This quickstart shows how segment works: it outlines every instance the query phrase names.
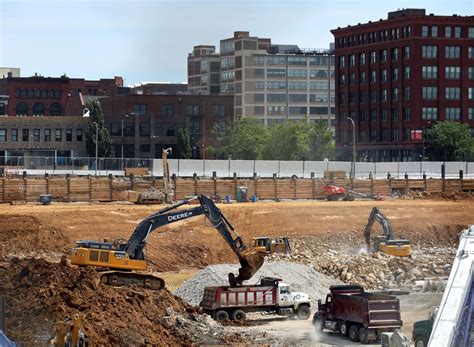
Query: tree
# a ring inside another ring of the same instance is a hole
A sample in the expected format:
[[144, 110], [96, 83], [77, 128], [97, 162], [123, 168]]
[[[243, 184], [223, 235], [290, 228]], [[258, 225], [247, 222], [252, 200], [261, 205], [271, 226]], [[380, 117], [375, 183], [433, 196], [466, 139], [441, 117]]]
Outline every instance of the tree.
[[433, 160], [452, 161], [459, 160], [463, 160], [467, 157], [474, 154], [473, 150], [474, 146], [473, 140], [471, 138], [468, 125], [459, 122], [451, 121], [443, 121], [435, 124], [431, 130], [431, 139], [428, 141], [427, 146], [428, 156]]
[[326, 158], [331, 159], [335, 159], [335, 146], [334, 142], [332, 138], [333, 136], [326, 122], [322, 123], [315, 123], [312, 127], [310, 134], [310, 160], [320, 161]]
[[187, 129], [186, 128], [182, 128], [178, 130], [177, 145], [177, 158], [182, 159], [190, 159], [192, 156], [192, 150], [190, 142], [189, 133]]
[[111, 157], [114, 153], [111, 138], [108, 131], [105, 127], [104, 116], [102, 111], [101, 106], [99, 101], [95, 99], [88, 102], [86, 106], [90, 113], [88, 128], [86, 134], [86, 146], [89, 157], [95, 157], [96, 153], [96, 123], [98, 127], [98, 157]]

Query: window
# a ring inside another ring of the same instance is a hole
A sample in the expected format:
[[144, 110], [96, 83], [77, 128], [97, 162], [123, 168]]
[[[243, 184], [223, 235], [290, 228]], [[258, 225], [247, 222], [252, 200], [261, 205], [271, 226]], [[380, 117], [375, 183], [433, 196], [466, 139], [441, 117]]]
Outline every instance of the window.
[[226, 114], [225, 109], [226, 111], [226, 109], [225, 105], [214, 105], [214, 116], [225, 116]]
[[[288, 88], [291, 90], [306, 90], [307, 88], [307, 82], [303, 81], [289, 81], [288, 84]], [[283, 83], [285, 83], [284, 81]], [[280, 89], [282, 89], [281, 87]]]
[[22, 129], [22, 141], [25, 142], [29, 142], [29, 129]]
[[445, 69], [446, 79], [460, 79], [460, 75], [461, 71], [460, 67], [446, 66]]
[[392, 108], [391, 111], [391, 115], [392, 121], [398, 121], [399, 117], [398, 110], [397, 108]]
[[49, 111], [49, 115], [52, 116], [57, 116], [61, 115], [61, 105], [58, 103], [52, 103], [50, 106]]
[[398, 79], [398, 68], [393, 68], [392, 71], [392, 81], [397, 81]]
[[284, 77], [286, 76], [286, 72], [285, 69], [267, 69], [267, 77], [277, 77], [279, 78]]
[[411, 67], [407, 66], [405, 67], [404, 68], [404, 74], [403, 79], [405, 80], [409, 80], [410, 78], [410, 68]]
[[403, 108], [403, 119], [406, 121], [410, 120], [411, 116], [410, 108]]
[[461, 27], [455, 27], [454, 34], [455, 34], [455, 38], [461, 38]]
[[460, 46], [446, 46], [445, 49], [445, 58], [450, 59], [456, 59], [460, 58]]
[[255, 106], [254, 109], [254, 114], [257, 115], [264, 115], [264, 110], [265, 110], [264, 106]]
[[267, 59], [267, 64], [272, 65], [284, 65], [286, 64], [286, 60], [285, 57], [281, 56], [268, 56]]
[[403, 141], [405, 141], [405, 142], [410, 140], [411, 129], [409, 128], [403, 128]]
[[265, 76], [265, 69], [257, 69], [253, 70], [255, 71], [255, 77], [260, 78]]
[[288, 64], [291, 65], [307, 65], [307, 61], [306, 57], [296, 56], [292, 56], [288, 57]]
[[391, 138], [392, 142], [398, 142], [399, 140], [399, 129], [397, 128], [393, 128], [392, 131], [392, 136]]
[[382, 102], [386, 102], [388, 99], [388, 94], [387, 89], [382, 89], [380, 96], [381, 103]]
[[382, 49], [380, 52], [380, 61], [383, 63], [387, 61], [387, 51], [386, 49]]
[[376, 94], [377, 95], [375, 90], [371, 90], [369, 93], [370, 101], [370, 103], [375, 103], [377, 99], [377, 98]]
[[174, 112], [174, 109], [172, 104], [162, 104], [161, 107], [161, 115], [164, 116], [173, 116]]
[[51, 129], [44, 129], [44, 141], [47, 142], [51, 142]]
[[438, 77], [438, 67], [436, 66], [423, 66], [422, 69], [422, 78], [425, 79], [437, 79]]
[[438, 118], [438, 108], [436, 107], [423, 107], [422, 110], [422, 119], [425, 120], [437, 120]]
[[286, 82], [284, 81], [267, 81], [267, 89], [271, 90], [278, 89], [286, 89]]
[[286, 114], [286, 107], [284, 106], [268, 106], [267, 109], [267, 114], [270, 115], [282, 115]]
[[338, 59], [339, 63], [339, 67], [344, 67], [345, 65], [345, 58], [344, 56], [340, 56]]
[[407, 101], [411, 99], [411, 88], [409, 87], [404, 87], [404, 100]]
[[470, 88], [472, 87], [468, 88], [468, 99], [470, 100], [474, 100], [474, 88]]
[[445, 37], [446, 37], [450, 38], [452, 35], [452, 27], [448, 26], [446, 26], [445, 29]]
[[33, 129], [33, 141], [35, 142], [39, 142], [40, 140], [40, 129]]
[[387, 80], [387, 71], [388, 70], [384, 69], [380, 72], [382, 72], [381, 75], [380, 79], [381, 79], [382, 82], [386, 82]]
[[360, 91], [359, 94], [359, 101], [361, 104], [365, 104], [366, 102], [366, 93], [364, 91]]
[[76, 141], [78, 142], [82, 142], [83, 140], [83, 130], [81, 129], [77, 129], [76, 132]]
[[423, 87], [422, 90], [422, 94], [423, 100], [437, 100], [438, 88], [436, 87]]
[[438, 58], [438, 47], [436, 46], [429, 46], [423, 45], [422, 48], [422, 57], [425, 58]]
[[341, 73], [343, 74], [340, 74], [339, 79], [339, 83], [342, 85], [346, 84], [345, 83], [345, 74]]
[[432, 26], [431, 29], [431, 36], [434, 37], [438, 37], [438, 26]]
[[469, 46], [471, 47], [468, 47], [468, 58], [470, 59], [474, 59], [474, 48], [473, 46]]
[[370, 121], [374, 121], [376, 120], [377, 112], [375, 109], [371, 109], [370, 112]]
[[187, 115], [190, 116], [199, 116], [200, 114], [200, 106], [198, 105], [187, 105]]
[[7, 130], [5, 129], [0, 129], [0, 142], [7, 142]]
[[474, 67], [469, 67], [468, 70], [468, 77], [470, 80], [474, 80]]
[[365, 110], [360, 110], [359, 114], [359, 118], [361, 122], [365, 122]]
[[255, 56], [253, 57], [254, 61], [254, 65], [264, 65], [265, 59], [264, 61], [264, 56]]
[[447, 120], [460, 120], [461, 110], [460, 108], [446, 108], [446, 116], [445, 116]]
[[137, 115], [146, 114], [147, 110], [147, 105], [145, 104], [135, 104], [133, 109], [133, 113]]
[[289, 109], [289, 113], [293, 115], [303, 115], [307, 114], [307, 111], [306, 107], [291, 107], [290, 105]]
[[263, 102], [265, 101], [264, 96], [265, 98], [265, 94], [255, 94], [254, 97], [255, 102], [258, 103]]
[[377, 130], [375, 129], [370, 129], [370, 142], [376, 142], [377, 140]]
[[354, 85], [356, 82], [356, 74], [354, 73], [350, 73], [349, 77], [350, 77], [349, 83], [351, 84], [349, 85]]
[[461, 88], [457, 87], [447, 87], [445, 91], [445, 96], [447, 100], [459, 100], [460, 98], [460, 94]]
[[366, 54], [364, 53], [360, 53], [359, 56], [359, 65], [365, 65], [366, 63]]
[[371, 71], [370, 78], [370, 83], [375, 83], [376, 81], [376, 71]]
[[288, 101], [291, 102], [295, 102], [306, 103], [307, 101], [307, 94], [289, 94], [288, 97]]
[[392, 48], [391, 51], [391, 60], [393, 61], [397, 61], [398, 59], [398, 48]]
[[359, 83], [361, 84], [365, 84], [366, 82], [366, 74], [365, 72], [361, 72], [360, 75], [360, 79]]
[[72, 142], [72, 129], [66, 129], [66, 141], [68, 142]]
[[404, 46], [403, 49], [403, 59], [405, 59], [405, 60], [410, 58], [410, 46]]
[[29, 114], [28, 113], [28, 107], [25, 102], [21, 102], [17, 104], [15, 109], [16, 113], [17, 116], [21, 116]]
[[11, 141], [14, 142], [18, 142], [18, 129], [11, 129]]
[[391, 97], [392, 101], [398, 101], [399, 97], [399, 90], [398, 88], [394, 88], [393, 90], [392, 88]]
[[468, 30], [468, 38], [474, 38], [474, 27], [469, 27]]
[[370, 63], [372, 64], [376, 63], [376, 53], [375, 51], [371, 51], [370, 54]]
[[474, 120], [474, 108], [469, 108], [468, 111], [468, 116], [469, 120]]
[[267, 102], [286, 102], [286, 94], [267, 94]]
[[361, 143], [365, 143], [366, 141], [366, 131], [367, 130], [363, 129], [359, 132], [359, 142]]
[[62, 140], [62, 129], [56, 129], [55, 132], [55, 141], [57, 142], [61, 142]]
[[387, 116], [388, 114], [387, 109], [382, 109], [381, 112], [381, 120], [382, 122], [386, 122], [388, 118]]
[[307, 70], [305, 69], [289, 69], [288, 72], [288, 77], [302, 78], [306, 78], [307, 76]]
[[428, 37], [428, 35], [429, 27], [427, 26], [422, 26], [422, 35], [420, 36], [424, 37]]
[[351, 66], [355, 66], [355, 54], [351, 54], [350, 56], [349, 54], [349, 65]]
[[[328, 72], [325, 70], [310, 70], [310, 78], [328, 78]], [[304, 71], [304, 76], [294, 76], [297, 77], [306, 77], [306, 70], [296, 70], [299, 71]]]

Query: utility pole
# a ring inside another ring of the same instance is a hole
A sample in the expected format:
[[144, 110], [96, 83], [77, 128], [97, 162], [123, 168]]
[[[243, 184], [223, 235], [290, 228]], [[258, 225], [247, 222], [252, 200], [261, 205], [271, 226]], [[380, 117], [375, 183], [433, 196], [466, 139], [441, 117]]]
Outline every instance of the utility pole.
[[352, 140], [352, 153], [351, 172], [351, 178], [354, 179], [355, 177], [355, 159], [356, 153], [355, 140], [355, 124], [354, 120], [350, 117], [348, 117], [348, 119], [351, 122], [353, 130], [352, 135], [353, 133]]

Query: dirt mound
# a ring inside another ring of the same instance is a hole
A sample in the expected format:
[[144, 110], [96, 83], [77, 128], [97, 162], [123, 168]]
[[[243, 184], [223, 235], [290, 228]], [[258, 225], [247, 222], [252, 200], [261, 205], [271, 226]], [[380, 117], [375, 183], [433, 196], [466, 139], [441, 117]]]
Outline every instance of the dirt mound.
[[22, 255], [26, 254], [31, 255], [39, 251], [45, 252], [50, 251], [65, 251], [68, 245], [70, 246], [71, 242], [67, 236], [58, 228], [43, 224], [37, 217], [28, 215], [11, 215], [7, 214], [0, 216], [1, 220], [0, 227], [0, 247], [4, 246], [6, 254], [15, 255]]
[[189, 306], [166, 290], [158, 291], [146, 290], [133, 286], [117, 288], [98, 285], [98, 276], [95, 270], [68, 266], [65, 260], [60, 263], [50, 263], [42, 259], [22, 259], [14, 258], [7, 262], [1, 263], [0, 272], [0, 294], [6, 298], [5, 328], [7, 335], [16, 341], [30, 345], [42, 337], [53, 334], [55, 322], [70, 317], [77, 312], [83, 317], [84, 331], [89, 343], [93, 345], [141, 345], [145, 344], [164, 345], [199, 343], [213, 343], [238, 341], [238, 337], [222, 336], [222, 326], [211, 326], [205, 317], [198, 314]]
[[459, 201], [466, 200], [474, 200], [474, 192], [454, 191], [451, 192], [423, 192], [417, 193], [411, 196], [411, 198], [418, 199], [441, 200]]

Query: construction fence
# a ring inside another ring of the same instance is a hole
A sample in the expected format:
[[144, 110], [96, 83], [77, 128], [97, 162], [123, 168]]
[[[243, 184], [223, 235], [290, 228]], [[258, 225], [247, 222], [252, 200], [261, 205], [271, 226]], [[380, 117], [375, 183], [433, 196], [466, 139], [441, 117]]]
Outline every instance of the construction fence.
[[[362, 193], [389, 195], [395, 192], [401, 194], [411, 190], [435, 192], [474, 191], [474, 179], [467, 179], [463, 177], [456, 179], [401, 179], [389, 178], [376, 180], [372, 179], [302, 179], [298, 178], [286, 179], [272, 178], [236, 179], [181, 179], [176, 177], [173, 181], [176, 200], [200, 194], [223, 199], [228, 196], [235, 201], [240, 187], [247, 187], [247, 197], [254, 196], [258, 199], [280, 200], [285, 199], [320, 199], [325, 197], [323, 189], [324, 185], [331, 184], [348, 187]], [[150, 177], [124, 177], [116, 178], [111, 175], [105, 178], [95, 177], [48, 176], [40, 177], [4, 178], [0, 179], [0, 202], [6, 203], [27, 202], [37, 202], [41, 194], [51, 194], [53, 202], [101, 202], [124, 201], [128, 200], [131, 193], [147, 191], [151, 186], [163, 190], [163, 180]]]

